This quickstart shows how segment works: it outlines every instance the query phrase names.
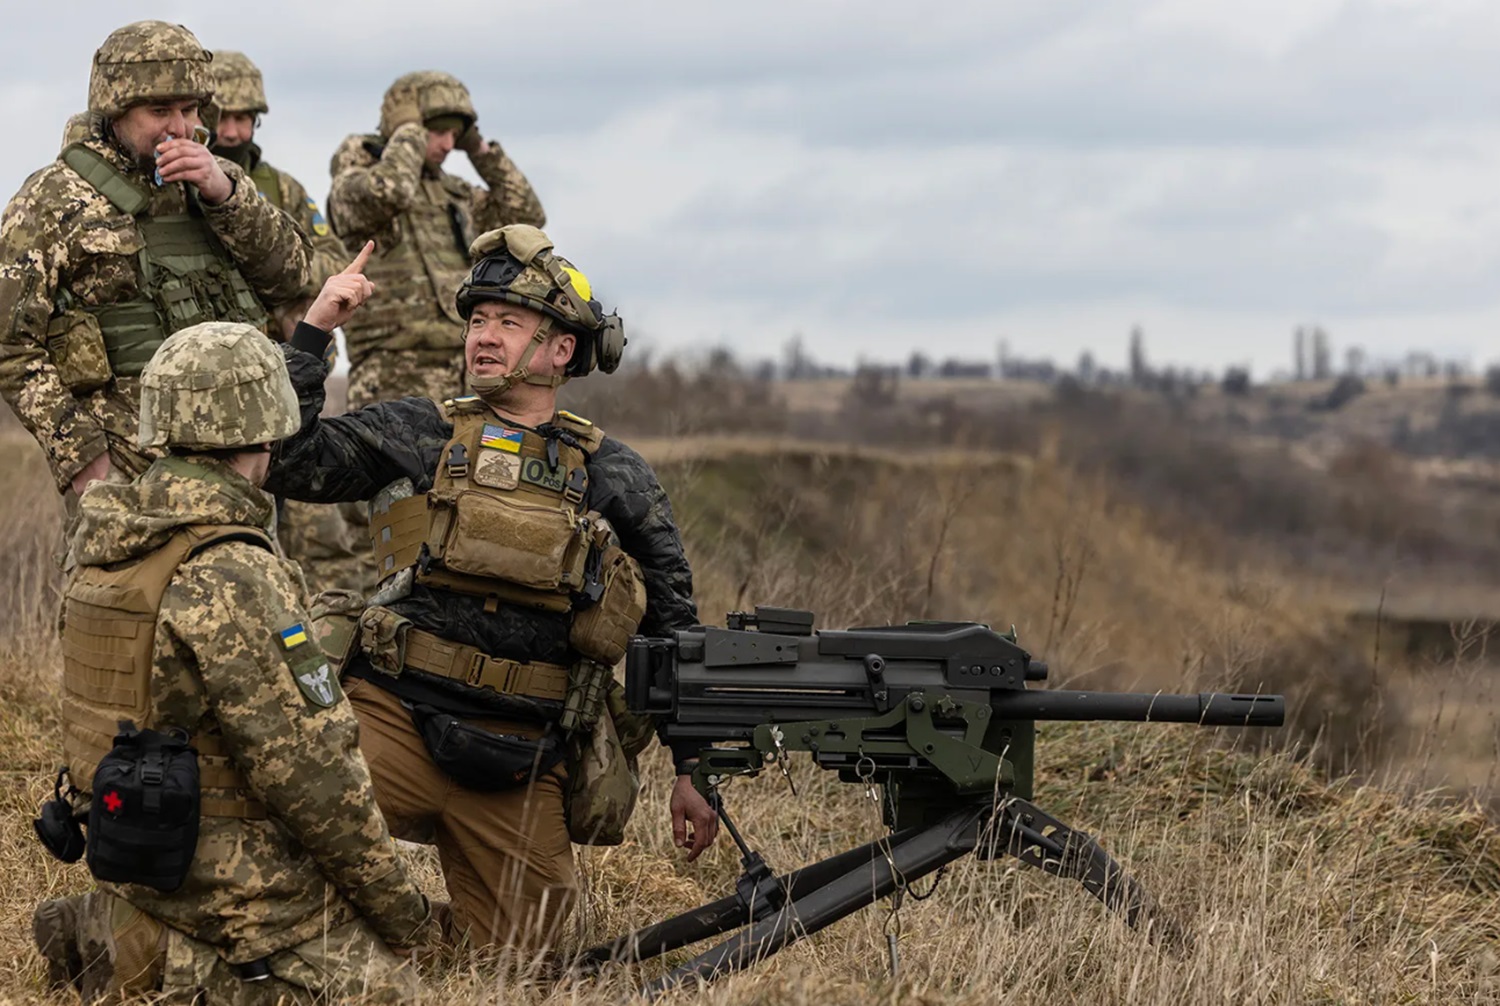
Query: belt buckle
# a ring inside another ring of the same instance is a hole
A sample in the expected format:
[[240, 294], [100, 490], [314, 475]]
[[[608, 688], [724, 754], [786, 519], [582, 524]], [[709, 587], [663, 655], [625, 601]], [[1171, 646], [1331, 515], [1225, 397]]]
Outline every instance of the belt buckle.
[[470, 657], [468, 671], [466, 677], [466, 683], [472, 686], [478, 687], [482, 678], [487, 658], [483, 653], [475, 653]]

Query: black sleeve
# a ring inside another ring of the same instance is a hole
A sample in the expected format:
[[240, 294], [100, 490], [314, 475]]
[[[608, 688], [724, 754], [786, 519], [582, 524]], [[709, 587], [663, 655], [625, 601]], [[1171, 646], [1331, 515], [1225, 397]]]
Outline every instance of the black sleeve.
[[438, 458], [453, 429], [435, 402], [415, 397], [379, 403], [336, 417], [320, 418], [325, 402], [324, 382], [329, 369], [320, 356], [307, 351], [320, 335], [326, 349], [328, 334], [305, 323], [299, 325], [292, 342], [282, 346], [292, 383], [298, 395], [302, 424], [300, 431], [277, 445], [264, 489], [280, 497], [317, 502], [334, 502], [371, 499], [381, 488], [402, 477], [411, 478], [418, 491], [429, 489]]
[[607, 518], [620, 538], [621, 546], [641, 565], [647, 593], [647, 608], [639, 631], [645, 635], [661, 635], [697, 624], [697, 609], [692, 597], [692, 575], [668, 497], [650, 466], [640, 455], [620, 442], [606, 437], [589, 464], [588, 505]]

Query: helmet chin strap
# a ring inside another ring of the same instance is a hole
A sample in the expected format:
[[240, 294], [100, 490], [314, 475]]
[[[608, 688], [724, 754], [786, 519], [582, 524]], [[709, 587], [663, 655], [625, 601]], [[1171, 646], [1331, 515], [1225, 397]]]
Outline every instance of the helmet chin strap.
[[552, 332], [553, 319], [545, 315], [514, 369], [498, 377], [469, 376], [468, 385], [482, 400], [493, 406], [497, 405], [501, 397], [513, 387], [523, 383], [557, 389], [570, 378], [561, 374], [546, 376], [529, 374], [529, 364], [536, 351]]

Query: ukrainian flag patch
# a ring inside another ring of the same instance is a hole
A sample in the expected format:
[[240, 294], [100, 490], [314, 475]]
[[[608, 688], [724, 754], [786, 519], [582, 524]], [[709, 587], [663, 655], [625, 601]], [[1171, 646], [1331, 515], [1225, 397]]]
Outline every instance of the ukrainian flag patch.
[[279, 635], [284, 647], [290, 649], [308, 641], [307, 633], [302, 623], [296, 623], [291, 627], [281, 630]]
[[321, 237], [328, 235], [331, 229], [315, 201], [309, 195], [306, 199], [306, 206], [311, 212], [311, 221], [314, 234]]
[[491, 424], [486, 424], [483, 428], [480, 440], [480, 447], [505, 451], [509, 453], [519, 453], [524, 437], [523, 432], [510, 430]]

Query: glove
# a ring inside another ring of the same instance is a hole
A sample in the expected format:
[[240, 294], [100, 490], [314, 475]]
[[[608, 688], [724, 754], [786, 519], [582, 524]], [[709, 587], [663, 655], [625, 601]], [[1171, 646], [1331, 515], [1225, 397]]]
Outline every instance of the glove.
[[387, 107], [389, 114], [389, 124], [392, 134], [399, 126], [409, 123], [415, 123], [420, 124], [423, 120], [417, 94], [412, 92], [392, 97]]
[[484, 148], [486, 142], [477, 126], [477, 121], [468, 127], [457, 139], [455, 144], [458, 149], [471, 156], [477, 153]]

